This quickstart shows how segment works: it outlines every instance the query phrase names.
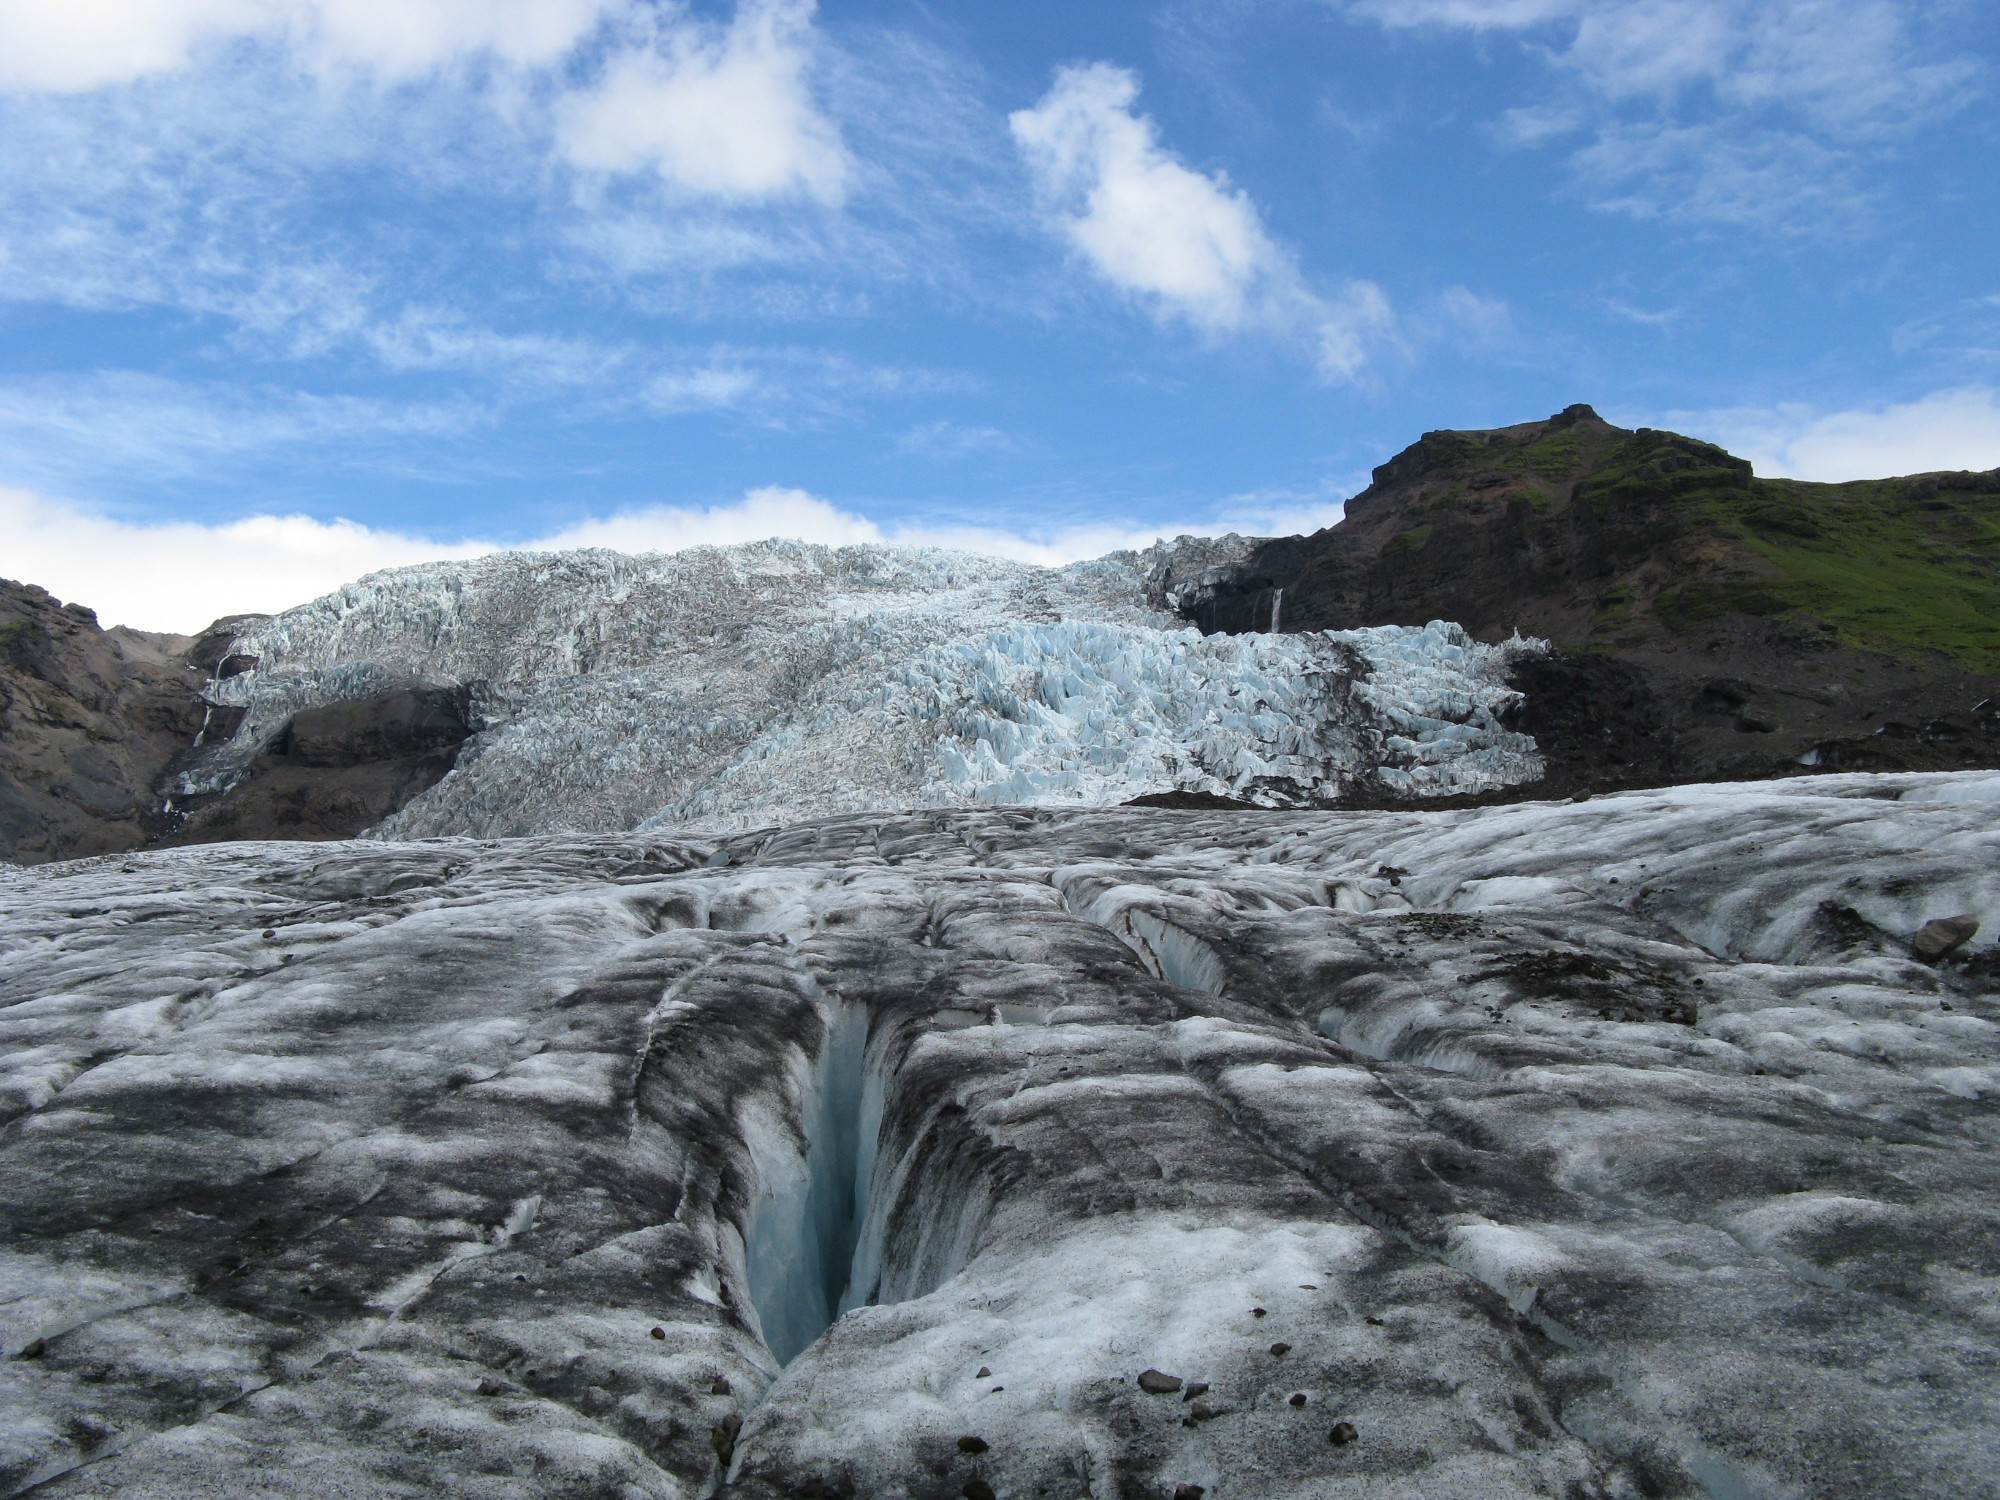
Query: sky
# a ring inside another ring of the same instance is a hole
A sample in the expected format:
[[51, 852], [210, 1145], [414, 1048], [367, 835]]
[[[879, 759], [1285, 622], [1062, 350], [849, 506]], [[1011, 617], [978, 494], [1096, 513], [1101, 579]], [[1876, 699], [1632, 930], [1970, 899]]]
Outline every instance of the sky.
[[2000, 14], [1989, 0], [822, 0], [0, 0], [0, 573], [95, 607], [105, 623], [188, 632], [221, 615], [297, 604], [374, 568], [516, 546], [657, 549], [785, 535], [818, 542], [920, 541], [1060, 562], [1183, 532], [1286, 534], [1332, 524], [1374, 467], [1431, 428], [1504, 426], [1586, 401], [1619, 424], [1669, 427], [1725, 444], [1768, 474], [1834, 480], [2000, 464]]

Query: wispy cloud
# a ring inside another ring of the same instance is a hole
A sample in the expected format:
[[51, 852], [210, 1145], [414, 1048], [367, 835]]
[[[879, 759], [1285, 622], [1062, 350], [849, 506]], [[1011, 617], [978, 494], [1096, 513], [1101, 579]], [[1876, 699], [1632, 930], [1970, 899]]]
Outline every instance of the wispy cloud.
[[187, 67], [202, 51], [244, 38], [286, 46], [312, 67], [365, 69], [391, 77], [407, 77], [480, 55], [523, 67], [556, 62], [626, 0], [365, 0], [90, 0], [86, 3], [50, 3], [46, 0], [0, 0], [0, 86], [56, 92], [101, 88]]
[[[668, 0], [97, 0], [73, 7], [0, 0], [0, 281], [0, 298], [98, 310], [168, 309], [197, 316], [241, 352], [282, 359], [376, 356], [393, 369], [560, 363], [563, 350], [500, 345], [467, 313], [505, 276], [511, 304], [574, 279], [560, 246], [579, 247], [616, 281], [665, 265], [698, 278], [737, 268], [768, 280], [774, 268], [824, 274], [828, 234], [858, 165], [811, 88], [822, 45], [810, 0], [739, 0], [728, 20], [712, 21]], [[740, 309], [752, 300], [713, 289], [716, 308]], [[448, 197], [457, 223], [441, 236], [436, 207]], [[355, 216], [350, 194], [363, 183], [371, 212]], [[778, 300], [786, 290], [765, 284], [754, 295]], [[457, 264], [429, 258], [442, 245]]]
[[900, 435], [895, 444], [897, 453], [942, 463], [958, 462], [984, 454], [1005, 453], [1018, 446], [1008, 434], [991, 426], [963, 424], [944, 420], [936, 420], [913, 426]]
[[1010, 116], [1011, 127], [1050, 223], [1101, 279], [1139, 299], [1161, 317], [1179, 319], [1212, 336], [1253, 330], [1271, 334], [1309, 333], [1322, 371], [1331, 378], [1353, 379], [1393, 322], [1386, 296], [1372, 283], [1355, 282], [1330, 299], [1308, 287], [1292, 255], [1269, 236], [1251, 199], [1221, 176], [1197, 172], [1162, 146], [1152, 118], [1134, 112], [1140, 85], [1131, 72], [1102, 63], [1062, 69], [1043, 100]]
[[1835, 482], [1944, 470], [1984, 470], [2000, 466], [2000, 389], [1975, 385], [1939, 391], [1909, 402], [1833, 411], [1800, 404], [1667, 414], [1662, 425], [1706, 437], [1751, 460], [1758, 474]]
[[314, 452], [323, 462], [345, 466], [407, 443], [459, 436], [491, 421], [490, 411], [470, 401], [400, 401], [231, 385], [191, 384], [139, 373], [111, 371], [80, 378], [45, 378], [0, 384], [0, 447], [8, 477], [67, 490], [96, 488], [110, 475], [155, 484], [209, 476], [237, 462], [288, 450]]
[[1910, 320], [1892, 331], [1891, 344], [1898, 356], [1918, 351], [1955, 356], [1988, 365], [2000, 362], [2000, 293], [1963, 299], [1948, 307]]
[[1570, 142], [1572, 168], [1600, 206], [1645, 217], [1676, 217], [1797, 229], [1847, 215], [1866, 200], [1862, 171], [1875, 157], [1966, 102], [1977, 84], [1979, 65], [1926, 37], [1932, 12], [1905, 0], [1328, 0], [1353, 16], [1396, 30], [1514, 34], [1528, 57], [1550, 68], [1557, 93], [1506, 112], [1494, 123], [1499, 138], [1522, 148]]

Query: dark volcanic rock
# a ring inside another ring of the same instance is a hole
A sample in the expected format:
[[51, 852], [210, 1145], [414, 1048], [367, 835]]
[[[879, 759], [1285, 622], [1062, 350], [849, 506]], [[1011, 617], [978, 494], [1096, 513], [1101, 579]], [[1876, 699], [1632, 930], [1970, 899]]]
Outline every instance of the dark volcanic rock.
[[179, 774], [216, 754], [242, 722], [243, 710], [206, 702], [204, 688], [253, 668], [254, 660], [232, 649], [245, 627], [262, 617], [230, 616], [192, 638], [99, 627], [91, 609], [57, 601], [40, 588], [0, 581], [0, 861], [27, 864], [169, 844], [235, 839], [351, 837], [391, 814], [448, 773], [471, 730], [468, 691], [458, 687], [414, 687], [318, 706], [295, 714], [224, 794], [197, 798], [172, 795]]
[[2000, 695], [2000, 472], [1938, 474], [1836, 485], [1757, 479], [1747, 463], [1708, 444], [1667, 432], [1617, 429], [1579, 405], [1545, 421], [1488, 431], [1434, 431], [1381, 467], [1333, 529], [1265, 543], [1234, 566], [1218, 566], [1176, 597], [1181, 611], [1207, 631], [1318, 630], [1451, 619], [1486, 641], [1518, 631], [1553, 641], [1560, 654], [1515, 676], [1530, 700], [1521, 722], [1550, 758], [1550, 788], [1563, 790], [1778, 773], [1796, 767], [1916, 770], [2000, 765], [2000, 723], [1974, 706]]
[[327, 704], [295, 713], [225, 794], [184, 807], [165, 842], [180, 843], [262, 838], [325, 839], [353, 837], [374, 825], [444, 778], [472, 730], [469, 692], [462, 687], [411, 687], [363, 699]]
[[0, 861], [30, 863], [131, 849], [161, 831], [161, 797], [155, 785], [176, 756], [192, 745], [204, 726], [207, 710], [198, 693], [207, 675], [190, 657], [195, 640], [99, 626], [94, 612], [78, 604], [62, 604], [39, 587], [0, 580]]
[[1961, 947], [1977, 933], [1980, 924], [1978, 918], [1969, 913], [1951, 917], [1933, 919], [1920, 928], [1912, 942], [1912, 947], [1919, 957], [1928, 962], [1936, 962]]

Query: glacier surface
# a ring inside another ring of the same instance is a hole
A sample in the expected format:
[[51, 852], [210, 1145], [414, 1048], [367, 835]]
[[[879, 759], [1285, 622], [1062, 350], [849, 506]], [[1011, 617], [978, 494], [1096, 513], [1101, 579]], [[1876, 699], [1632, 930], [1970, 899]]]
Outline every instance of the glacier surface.
[[1053, 570], [935, 549], [770, 542], [638, 557], [603, 551], [510, 555], [384, 571], [257, 625], [234, 645], [256, 668], [210, 685], [211, 700], [248, 710], [235, 736], [182, 777], [180, 798], [222, 791], [296, 710], [414, 682], [471, 683], [482, 726], [450, 774], [375, 830], [383, 837], [483, 836], [697, 824], [722, 831], [883, 807], [1001, 804], [1101, 805], [1177, 788], [1282, 805], [1328, 805], [1356, 785], [1415, 795], [1476, 791], [1532, 780], [1543, 769], [1532, 739], [1505, 728], [1508, 665], [1536, 643], [1479, 644], [1448, 623], [1302, 635], [1202, 636], [1158, 605], [1181, 572], [1210, 564], [1228, 540], [1183, 542]]
[[[777, 830], [207, 846], [0, 872], [0, 1492], [71, 1500], [319, 1495], [488, 1497], [1209, 1497], [1956, 1497], [1991, 1493], [2000, 1462], [2000, 846], [1994, 773], [1737, 784], [1455, 811], [1229, 811], [978, 807], [836, 817]], [[1964, 912], [1982, 924], [1971, 944], [1932, 967], [1906, 941], [1925, 921]]]

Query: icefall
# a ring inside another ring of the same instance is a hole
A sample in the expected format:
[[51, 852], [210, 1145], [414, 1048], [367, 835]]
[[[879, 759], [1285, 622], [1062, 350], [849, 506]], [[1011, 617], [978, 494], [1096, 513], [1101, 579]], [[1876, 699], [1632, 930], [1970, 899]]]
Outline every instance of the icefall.
[[1178, 562], [1232, 546], [1232, 539], [1183, 541], [1053, 569], [931, 548], [822, 546], [776, 541], [638, 557], [605, 551], [518, 553], [384, 571], [255, 625], [235, 645], [256, 668], [210, 686], [211, 698], [247, 710], [237, 736], [186, 775], [182, 792], [217, 791], [301, 708], [412, 681], [469, 683], [483, 725], [449, 776], [374, 830], [382, 836], [495, 835], [688, 823], [732, 829], [877, 808], [1012, 803], [1103, 805], [1173, 788], [1230, 795], [1269, 805], [1328, 805], [1360, 783], [1421, 795], [1476, 791], [1535, 779], [1543, 768], [1532, 739], [1505, 727], [1510, 663], [1541, 642], [1478, 643], [1452, 623], [1284, 635], [1203, 636], [1157, 604]]

